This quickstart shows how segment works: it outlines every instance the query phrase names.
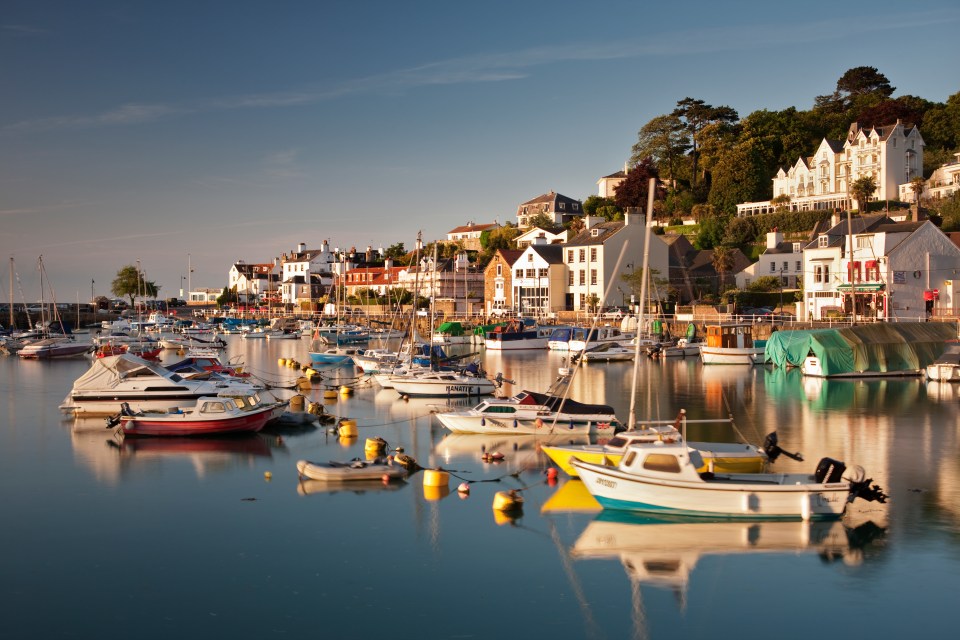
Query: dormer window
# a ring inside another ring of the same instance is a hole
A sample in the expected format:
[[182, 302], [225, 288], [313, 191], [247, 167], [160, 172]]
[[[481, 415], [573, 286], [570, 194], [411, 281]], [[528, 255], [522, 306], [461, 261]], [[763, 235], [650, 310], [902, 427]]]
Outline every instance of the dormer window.
[[793, 253], [800, 253], [801, 251], [801, 243], [797, 242], [792, 244], [792, 249]]
[[829, 239], [827, 235], [822, 235], [818, 237], [818, 248], [824, 248], [828, 247], [829, 243]]
[[561, 202], [559, 203], [558, 204], [558, 209], [562, 211], [565, 209], [565, 203]]
[[594, 237], [598, 237], [600, 233], [600, 230], [595, 228], [593, 229], [591, 229], [591, 236]]

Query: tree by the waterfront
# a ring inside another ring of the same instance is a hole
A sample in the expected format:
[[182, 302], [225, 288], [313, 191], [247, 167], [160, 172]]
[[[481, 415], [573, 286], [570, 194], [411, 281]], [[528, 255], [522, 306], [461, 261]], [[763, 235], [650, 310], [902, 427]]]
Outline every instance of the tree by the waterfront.
[[870, 198], [876, 191], [877, 187], [876, 179], [872, 176], [863, 176], [852, 183], [850, 190], [851, 195], [857, 202], [859, 211], [864, 214], [867, 210], [867, 206]]
[[137, 296], [157, 298], [160, 287], [151, 281], [145, 280], [141, 271], [134, 265], [127, 265], [119, 270], [111, 285], [111, 292], [118, 297], [129, 297], [131, 308], [134, 304]]

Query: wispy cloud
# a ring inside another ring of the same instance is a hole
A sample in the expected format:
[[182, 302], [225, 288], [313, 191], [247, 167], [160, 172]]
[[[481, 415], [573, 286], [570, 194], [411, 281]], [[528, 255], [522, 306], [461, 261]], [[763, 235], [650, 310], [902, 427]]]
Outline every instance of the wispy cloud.
[[[515, 81], [528, 77], [539, 67], [570, 62], [597, 62], [621, 59], [719, 53], [730, 51], [793, 47], [840, 39], [847, 39], [893, 30], [918, 29], [932, 25], [960, 21], [960, 9], [950, 8], [936, 11], [862, 16], [849, 20], [827, 19], [819, 21], [694, 29], [661, 33], [652, 37], [640, 36], [635, 40], [600, 43], [570, 43], [458, 57], [355, 79], [324, 87], [264, 94], [252, 94], [204, 99], [190, 104], [151, 104], [129, 103], [99, 114], [27, 120], [3, 126], [0, 131], [8, 134], [60, 129], [135, 125], [186, 114], [239, 109], [282, 108], [314, 104], [359, 94], [388, 94], [413, 90], [419, 87]], [[10, 24], [6, 29], [18, 27]]]
[[264, 160], [265, 168], [267, 175], [273, 178], [280, 178], [287, 179], [300, 177], [304, 175], [298, 164], [298, 150], [294, 149], [276, 151], [269, 154]]
[[17, 36], [26, 37], [46, 34], [50, 32], [47, 30], [27, 25], [17, 24], [5, 24], [0, 26], [0, 31], [9, 36]]

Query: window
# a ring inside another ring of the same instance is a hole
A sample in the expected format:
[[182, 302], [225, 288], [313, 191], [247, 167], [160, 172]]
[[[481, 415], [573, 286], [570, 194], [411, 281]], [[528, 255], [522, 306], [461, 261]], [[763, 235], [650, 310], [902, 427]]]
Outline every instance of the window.
[[598, 282], [597, 279], [597, 270], [595, 269], [591, 269], [590, 272], [590, 282], [592, 286], [596, 286]]
[[585, 285], [586, 283], [586, 271], [584, 270], [580, 270], [579, 273], [579, 284], [581, 285]]
[[818, 248], [824, 248], [829, 246], [829, 239], [827, 235], [822, 235], [818, 237]]
[[643, 462], [643, 469], [663, 472], [680, 473], [680, 465], [676, 456], [672, 454], [666, 454], [654, 453], [646, 456]]
[[868, 249], [872, 247], [872, 236], [857, 236], [856, 239], [856, 247], [859, 249]]
[[795, 271], [799, 273], [800, 272], [802, 271], [802, 261], [798, 260], [795, 263]]
[[787, 261], [783, 261], [782, 263], [782, 267], [781, 271], [788, 271], [789, 269], [789, 264]]
[[776, 273], [777, 269], [776, 268], [776, 263], [775, 261], [771, 261], [770, 264], [770, 272], [772, 273]]
[[526, 269], [526, 277], [529, 278], [534, 278], [536, 275], [536, 269]]
[[497, 264], [496, 267], [496, 275], [498, 276], [502, 276], [502, 269], [503, 265], [501, 264]]
[[568, 273], [568, 286], [574, 286], [575, 282], [574, 283], [575, 278], [574, 273], [576, 273], [572, 270], [571, 269]]
[[590, 262], [597, 262], [597, 248], [593, 247], [590, 250]]
[[523, 277], [523, 270], [521, 269], [517, 269], [514, 277], [517, 279], [519, 279]]
[[573, 263], [574, 261], [574, 252], [572, 249], [568, 249], [570, 250], [567, 250], [567, 262], [569, 263]]
[[829, 265], [816, 265], [814, 271], [814, 282], [825, 284], [829, 283], [830, 278], [830, 274]]
[[540, 268], [538, 271], [538, 276], [542, 278], [547, 277], [548, 275], [548, 269], [544, 268]]
[[565, 210], [565, 203], [561, 202], [559, 203], [558, 204], [558, 209], [561, 211]]
[[586, 256], [585, 249], [580, 249], [579, 252], [579, 262], [585, 262]]
[[572, 204], [572, 208], [574, 211], [578, 211], [579, 209], [579, 203], [576, 202]]
[[528, 262], [533, 262], [534, 258], [532, 253], [528, 253]]

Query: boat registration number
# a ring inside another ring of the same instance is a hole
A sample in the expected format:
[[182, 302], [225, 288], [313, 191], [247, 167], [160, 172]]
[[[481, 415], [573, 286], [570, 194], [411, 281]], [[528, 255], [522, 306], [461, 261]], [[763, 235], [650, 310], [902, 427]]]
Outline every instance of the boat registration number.
[[611, 480], [604, 478], [597, 478], [596, 483], [607, 488], [611, 489], [616, 488], [617, 484], [616, 481]]

